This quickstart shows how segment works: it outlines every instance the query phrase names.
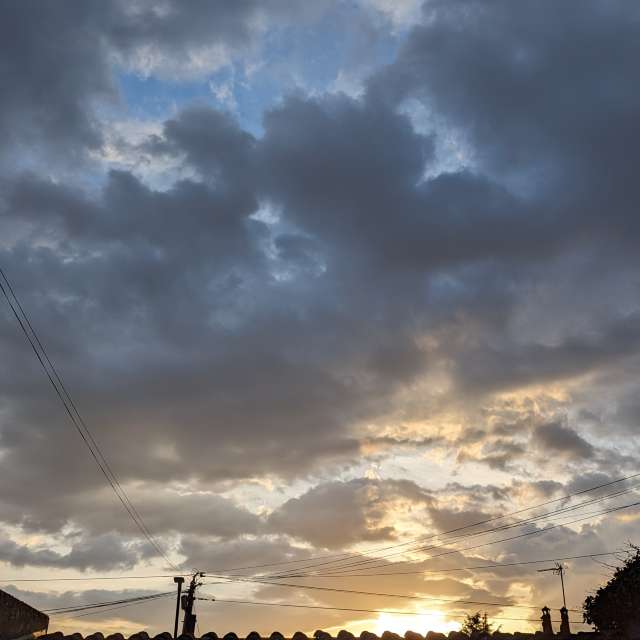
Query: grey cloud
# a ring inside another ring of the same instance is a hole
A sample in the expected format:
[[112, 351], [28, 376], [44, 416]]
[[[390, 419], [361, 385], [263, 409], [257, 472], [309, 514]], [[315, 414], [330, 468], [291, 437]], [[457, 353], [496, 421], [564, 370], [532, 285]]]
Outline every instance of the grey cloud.
[[101, 137], [93, 119], [93, 100], [113, 97], [115, 93], [110, 70], [106, 63], [104, 42], [96, 32], [96, 25], [100, 23], [107, 6], [100, 3], [70, 2], [62, 6], [52, 2], [37, 3], [16, 1], [5, 4], [0, 35], [3, 63], [0, 72], [0, 83], [3, 87], [2, 107], [0, 111], [0, 131], [4, 139], [14, 143], [30, 145], [38, 144], [44, 149], [40, 136], [46, 136], [45, 143], [51, 142], [57, 146], [61, 155], [78, 152], [78, 146], [94, 148], [100, 144]]
[[537, 258], [554, 247], [545, 230], [546, 221], [532, 213], [526, 203], [484, 176], [466, 172], [438, 176], [426, 182], [422, 180], [423, 172], [433, 161], [433, 140], [415, 132], [408, 117], [375, 102], [356, 102], [342, 96], [331, 96], [314, 101], [291, 98], [265, 117], [265, 135], [260, 147], [267, 173], [267, 194], [275, 203], [283, 205], [288, 218], [308, 232], [331, 244], [334, 250], [343, 250], [333, 259], [345, 259], [352, 270], [363, 261], [368, 268], [402, 270], [406, 278], [411, 271], [452, 267], [464, 262], [522, 259], [535, 254]]
[[394, 527], [385, 523], [385, 517], [392, 511], [395, 501], [405, 499], [420, 505], [431, 503], [432, 497], [412, 482], [356, 479], [348, 482], [336, 482], [318, 485], [299, 497], [290, 499], [269, 516], [269, 524], [273, 529], [310, 542], [316, 547], [339, 548], [358, 542], [391, 539], [395, 537]]
[[615, 409], [615, 418], [618, 423], [627, 428], [629, 434], [637, 434], [640, 429], [640, 401], [635, 393], [621, 397]]
[[[34, 487], [33, 483], [27, 485], [21, 494], [12, 484], [5, 488], [2, 504], [4, 521], [22, 527], [25, 532], [44, 532], [56, 535], [70, 525], [94, 536], [107, 535], [111, 532], [117, 531], [127, 538], [135, 537], [140, 533], [133, 522], [122, 518], [122, 507], [115, 497], [91, 472], [91, 466], [81, 465], [80, 469], [83, 476], [98, 482], [78, 491], [71, 483], [68, 488], [56, 480], [60, 473], [52, 472], [49, 466], [41, 470], [44, 475], [51, 471], [53, 490], [47, 491], [43, 488], [41, 494], [29, 497]], [[215, 536], [222, 540], [245, 534], [259, 534], [263, 529], [263, 522], [257, 515], [227, 499], [210, 492], [169, 491], [157, 482], [140, 488], [128, 488], [128, 493], [135, 504], [145, 504], [139, 509], [150, 530], [160, 538], [186, 530], [192, 534]], [[22, 496], [32, 504], [28, 510], [16, 504]], [[72, 461], [64, 461], [69, 469], [75, 469]]]
[[567, 335], [558, 345], [536, 344], [517, 345], [507, 338], [501, 346], [488, 347], [484, 345], [476, 351], [469, 350], [461, 359], [458, 373], [461, 383], [465, 386], [487, 390], [516, 388], [537, 382], [559, 380], [579, 376], [592, 369], [603, 367], [632, 356], [637, 352], [640, 336], [639, 318], [635, 313], [627, 316], [610, 319], [607, 325], [586, 335]]
[[[184, 565], [188, 567], [199, 567], [210, 573], [223, 572], [247, 566], [266, 565], [305, 559], [312, 553], [307, 549], [293, 546], [286, 538], [273, 536], [256, 538], [240, 537], [234, 540], [222, 541], [202, 536], [186, 535], [181, 539], [179, 550], [185, 557]], [[268, 571], [279, 567], [254, 567]]]
[[[254, 163], [256, 140], [252, 135], [242, 130], [231, 116], [204, 106], [194, 106], [181, 111], [176, 118], [169, 120], [164, 124], [163, 135], [153, 137], [143, 145], [152, 154], [185, 154], [185, 161], [192, 166], [197, 168], [202, 176], [222, 190], [234, 190], [245, 191], [250, 196], [255, 188], [255, 179], [253, 175], [256, 169]], [[252, 208], [257, 208], [257, 204], [253, 201]]]
[[152, 73], [157, 76], [203, 75], [249, 52], [258, 45], [260, 36], [271, 27], [293, 23], [301, 24], [320, 18], [330, 5], [324, 0], [310, 5], [292, 0], [276, 0], [266, 5], [255, 0], [230, 3], [209, 2], [201, 0], [186, 4], [175, 0], [170, 0], [160, 5], [149, 0], [143, 0], [135, 3], [116, 3], [118, 11], [114, 12], [107, 33], [114, 47], [130, 65], [146, 73]]
[[579, 458], [588, 459], [594, 456], [594, 447], [571, 428], [559, 423], [551, 423], [537, 427], [534, 433], [534, 438], [537, 446], [542, 450], [546, 452], [556, 452], [569, 458]]
[[[622, 148], [630, 149], [624, 135], [632, 134], [639, 94], [628, 82], [634, 74], [632, 61], [638, 54], [637, 32], [640, 16], [636, 8], [630, 8], [623, 2], [611, 2], [605, 7], [596, 2], [569, 2], [555, 13], [554, 20], [547, 19], [553, 3], [528, 3], [518, 9], [507, 1], [472, 2], [431, 2], [424, 8], [429, 18], [424, 25], [414, 29], [398, 59], [373, 85], [374, 96], [397, 91], [394, 97], [415, 93], [428, 99], [436, 110], [454, 126], [461, 127], [481, 151], [483, 160], [490, 162], [501, 171], [530, 172], [548, 181], [554, 171], [559, 179], [565, 180], [573, 175], [568, 168], [591, 171], [603, 169], [605, 157], [612, 161]], [[608, 171], [604, 180], [624, 180], [625, 173], [615, 176]]]
[[66, 568], [82, 570], [96, 570], [129, 569], [136, 565], [140, 558], [138, 544], [126, 544], [119, 535], [111, 534], [101, 535], [72, 542], [70, 550], [66, 553], [59, 553], [46, 547], [36, 547], [24, 546], [7, 539], [0, 546], [0, 560], [13, 566], [21, 568], [27, 566]]
[[[3, 63], [0, 73], [0, 84], [4, 87], [0, 121], [0, 132], [21, 161], [31, 161], [34, 147], [38, 149], [39, 161], [52, 157], [58, 163], [86, 160], [85, 151], [99, 148], [104, 142], [100, 112], [106, 103], [112, 107], [121, 99], [114, 71], [133, 70], [137, 73], [152, 73], [178, 77], [185, 74], [203, 75], [246, 55], [256, 48], [268, 27], [293, 21], [316, 20], [327, 10], [326, 3], [314, 3], [313, 7], [290, 0], [279, 0], [267, 6], [255, 1], [233, 3], [201, 2], [185, 3], [170, 1], [160, 3], [144, 0], [132, 3], [119, 0], [108, 3], [91, 0], [85, 2], [72, 0], [61, 5], [52, 1], [38, 2], [9, 1], [5, 6], [0, 34]], [[114, 69], [114, 62], [119, 62], [120, 69]]]
[[[619, 3], [569, 3], [557, 12], [551, 6], [497, 2], [430, 2], [431, 21], [413, 31], [394, 64], [371, 79], [361, 101], [341, 96], [290, 96], [265, 116], [263, 137], [252, 136], [229, 116], [199, 105], [179, 111], [142, 148], [151, 159], [180, 158], [192, 177], [154, 189], [126, 170], [89, 180], [91, 187], [10, 170], [0, 183], [1, 212], [7, 228], [0, 256], [87, 419], [124, 482], [148, 502], [144, 514], [161, 535], [174, 531], [163, 514], [172, 501], [149, 498], [163, 484], [189, 484], [210, 493], [221, 479], [307, 476], [355, 464], [368, 446], [377, 456], [381, 445], [448, 444], [430, 431], [410, 441], [374, 432], [398, 406], [398, 392], [416, 390], [425, 373], [450, 377], [438, 403], [471, 411], [496, 393], [610, 372], [615, 367], [628, 378], [638, 351], [638, 314], [632, 302], [638, 273], [635, 168], [638, 164], [637, 14]], [[109, 53], [133, 60], [146, 45], [181, 61], [216, 35], [227, 47], [251, 46], [257, 4], [169, 5], [165, 14], [144, 3], [128, 14], [120, 3], [44, 3], [41, 13], [29, 3], [10, 3], [5, 23], [3, 83], [16, 89], [3, 102], [0, 129], [26, 146], [35, 137], [61, 156], [101, 144], [94, 102], [115, 96]], [[82, 508], [82, 527], [103, 533], [120, 520], [99, 491], [103, 484], [60, 412], [5, 309], [0, 338], [5, 365], [0, 370], [3, 515], [31, 530], [59, 531]], [[429, 504], [414, 486], [359, 480], [318, 486], [276, 510], [267, 523], [270, 532], [332, 547], [396, 535], [384, 521], [387, 504], [399, 498]], [[541, 418], [518, 408], [492, 432], [489, 413], [470, 419], [455, 447], [482, 442], [484, 462], [504, 471], [512, 461], [533, 462], [523, 443], [532, 428], [543, 446], [595, 467], [596, 432], [557, 424], [535, 428]], [[262, 519], [232, 503], [203, 497], [180, 501], [187, 557], [205, 557], [192, 535], [229, 538], [264, 534]], [[450, 127], [463, 133], [474, 153], [472, 167], [438, 175], [434, 146]], [[447, 125], [422, 134], [398, 109], [406, 97], [423, 101]], [[427, 402], [413, 413], [403, 406], [399, 414], [418, 423], [434, 417]], [[344, 517], [344, 529], [323, 529], [323, 517]], [[255, 547], [277, 559], [293, 552], [284, 548]], [[263, 204], [277, 213], [275, 223], [255, 215]], [[634, 407], [621, 407], [619, 421], [629, 423]], [[621, 380], [609, 376], [601, 385], [612, 390]]]
[[[20, 243], [4, 253], [9, 274], [18, 273], [17, 290], [27, 292], [27, 308], [40, 314], [46, 344], [56, 344], [55, 329], [72, 313], [75, 336], [52, 353], [63, 360], [73, 354], [72, 387], [91, 402], [93, 418], [101, 423], [101, 440], [111, 452], [135, 420], [137, 437], [118, 455], [135, 478], [178, 477], [187, 458], [197, 476], [234, 477], [268, 473], [306, 472], [324, 458], [352, 457], [360, 445], [349, 433], [350, 424], [376, 412], [375, 408], [403, 382], [419, 373], [425, 362], [410, 332], [376, 301], [363, 299], [362, 313], [370, 316], [368, 306], [383, 314], [365, 335], [359, 331], [360, 318], [344, 312], [344, 303], [355, 292], [349, 283], [337, 292], [327, 276], [318, 276], [316, 289], [274, 280], [260, 245], [268, 231], [265, 225], [248, 217], [257, 204], [238, 190], [227, 190], [226, 181], [242, 173], [242, 159], [251, 154], [252, 142], [234, 129], [229, 140], [248, 145], [237, 157], [229, 153], [216, 153], [216, 137], [208, 137], [211, 156], [202, 159], [202, 169], [214, 163], [226, 177], [222, 184], [181, 181], [165, 192], [154, 191], [126, 172], [112, 172], [98, 199], [71, 192], [69, 188], [26, 176], [12, 184], [6, 205], [12, 216], [46, 220], [46, 238], [55, 245], [36, 250]], [[36, 465], [71, 488], [61, 471], [67, 466], [63, 460], [40, 460], [37, 441], [7, 425], [3, 441], [11, 450], [12, 437], [27, 446], [12, 459], [23, 470]], [[83, 337], [89, 345], [95, 337], [91, 327], [100, 327], [100, 342], [108, 338], [138, 363], [133, 367], [125, 366], [109, 353], [80, 347]], [[48, 401], [15, 407], [22, 420], [37, 422], [47, 416], [52, 430], [63, 432], [63, 420], [50, 420]], [[204, 437], [217, 433], [217, 464], [193, 439], [177, 438], [176, 419]], [[176, 449], [176, 458], [155, 463], [143, 435], [147, 430]], [[212, 112], [190, 111], [182, 118], [196, 117], [198, 127], [234, 127], [231, 121]], [[166, 134], [191, 157], [188, 145], [198, 138], [195, 132], [183, 137], [183, 119], [177, 119]], [[16, 377], [14, 372], [7, 381], [14, 389], [40, 387], [40, 380]], [[412, 135], [406, 121], [397, 121], [407, 136]], [[389, 320], [399, 326], [397, 335], [390, 334]], [[23, 353], [11, 334], [9, 347]], [[51, 283], [48, 296], [35, 294]], [[246, 434], [242, 448], [236, 442], [241, 433]], [[142, 413], [139, 398], [149, 398]], [[22, 491], [24, 486], [17, 481], [11, 490]], [[79, 375], [82, 368], [96, 373]], [[45, 231], [34, 227], [34, 235]]]
[[483, 463], [493, 469], [506, 470], [513, 468], [517, 461], [525, 455], [527, 451], [524, 445], [515, 441], [507, 439], [486, 440], [478, 454], [471, 454], [468, 449], [463, 448], [459, 450], [457, 457], [458, 462], [472, 461]]
[[429, 514], [432, 524], [438, 532], [447, 531], [467, 526], [476, 522], [485, 520], [490, 516], [485, 512], [468, 508], [457, 510], [439, 506], [429, 508]]

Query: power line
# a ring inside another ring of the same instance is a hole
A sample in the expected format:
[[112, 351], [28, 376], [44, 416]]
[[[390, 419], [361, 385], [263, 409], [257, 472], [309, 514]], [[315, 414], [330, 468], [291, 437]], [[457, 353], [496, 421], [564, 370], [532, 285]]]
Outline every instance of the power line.
[[[461, 567], [430, 570], [426, 569], [417, 571], [337, 575], [325, 574], [313, 574], [294, 576], [298, 578], [334, 578], [379, 576], [412, 575], [426, 573], [440, 573], [466, 571], [518, 566], [543, 563], [619, 555], [620, 551], [612, 551], [572, 556], [558, 557], [508, 563], [500, 563]], [[0, 583], [43, 582], [80, 581], [125, 580], [172, 578], [176, 576], [175, 574], [140, 575], [102, 576], [68, 577], [30, 578], [0, 578]], [[219, 577], [228, 580], [233, 578], [229, 576], [210, 574], [214, 577]], [[206, 584], [228, 584], [228, 582], [209, 582]], [[191, 576], [190, 572], [177, 575], [186, 576]]]
[[431, 570], [427, 569], [398, 572], [390, 572], [354, 574], [350, 573], [346, 574], [310, 574], [293, 576], [297, 578], [344, 578], [361, 577], [384, 576], [395, 576], [425, 574], [436, 574], [452, 572], [480, 570], [499, 568], [505, 568], [567, 560], [583, 559], [607, 556], [615, 556], [620, 552], [603, 552], [605, 553], [588, 554], [555, 558], [507, 563], [500, 563], [472, 566], [452, 568], [435, 569]]
[[[468, 532], [445, 540], [440, 544], [417, 547], [410, 550], [411, 552], [424, 551], [429, 551], [440, 548], [446, 547], [462, 538], [476, 537], [516, 527], [521, 527], [539, 520], [551, 518], [582, 508], [589, 505], [634, 491], [636, 487], [631, 487], [575, 505], [560, 508], [550, 512], [497, 527], [478, 532]], [[361, 559], [344, 564], [328, 563], [319, 563], [302, 567], [297, 570], [290, 569], [289, 571], [278, 574], [267, 574], [267, 578], [284, 577], [298, 577], [306, 569], [310, 569], [328, 564], [334, 564], [325, 570], [329, 573], [334, 573], [338, 574], [345, 571], [349, 571], [351, 567], [358, 567], [364, 570], [371, 568], [386, 567], [387, 563], [367, 567], [361, 565], [370, 565], [384, 559], [406, 554], [407, 550], [370, 558]]]
[[77, 618], [95, 615], [104, 613], [110, 611], [146, 603], [152, 601], [159, 600], [170, 596], [173, 597], [174, 593], [163, 596], [159, 596], [154, 599], [150, 599], [146, 601], [136, 602], [115, 606], [108, 608], [102, 609], [98, 611], [92, 611], [85, 613], [81, 613], [76, 616], [70, 616], [73, 618]]
[[[246, 578], [232, 578], [233, 582], [240, 582], [260, 584], [281, 587], [323, 591], [381, 597], [399, 598], [403, 599], [414, 600], [435, 601], [453, 604], [466, 604], [507, 608], [519, 608], [539, 610], [541, 607], [534, 606], [471, 600], [469, 599], [456, 599], [415, 595], [365, 591], [349, 589], [325, 587], [317, 586], [275, 582]], [[572, 609], [567, 610], [580, 613], [580, 610]]]
[[173, 592], [163, 592], [165, 593], [160, 593], [108, 601], [104, 601], [93, 603], [89, 603], [78, 605], [70, 605], [62, 607], [43, 609], [42, 612], [54, 615], [59, 615], [67, 613], [105, 607], [122, 604], [139, 602], [173, 595]]
[[[536, 522], [540, 520], [554, 519], [569, 512], [581, 509], [595, 503], [635, 491], [635, 487], [624, 490], [599, 498], [595, 498], [580, 504], [563, 508], [528, 519], [521, 520], [502, 526], [475, 533], [469, 533], [444, 540], [441, 544], [415, 548], [411, 550], [412, 552], [421, 551], [429, 551], [445, 547], [449, 547], [451, 543], [457, 543], [459, 539], [476, 537], [488, 534], [515, 528], [519, 528]], [[374, 558], [348, 563], [334, 568], [330, 568], [330, 571], [340, 572], [347, 570], [351, 567], [360, 566], [362, 569], [373, 568], [364, 566], [388, 558], [402, 555], [407, 552], [397, 552], [392, 554], [388, 554]], [[382, 566], [378, 564], [377, 567]]]
[[192, 575], [187, 573], [179, 574], [174, 574], [148, 575], [135, 575], [113, 576], [62, 577], [42, 578], [0, 578], [0, 583], [33, 582], [50, 582], [73, 581], [93, 581], [116, 580], [152, 579], [167, 578], [172, 578], [177, 575], [186, 576]]
[[[471, 528], [546, 506], [562, 501], [635, 478], [640, 477], [640, 473], [636, 473], [585, 489], [567, 494], [560, 497], [542, 502], [534, 505], [458, 527], [439, 533], [420, 537], [401, 543], [367, 550], [362, 553], [374, 553], [413, 544]], [[287, 565], [314, 560], [337, 558], [348, 559], [348, 557], [362, 557], [361, 553], [342, 553], [317, 556], [310, 556], [302, 559], [288, 560], [277, 562], [251, 565], [221, 569], [210, 569], [209, 573], [227, 573], [252, 569]], [[330, 563], [322, 563], [315, 566], [323, 564], [332, 564]]]
[[0, 266], [0, 288], [31, 347], [72, 422], [105, 478], [129, 515], [147, 540], [154, 548], [175, 571], [179, 570], [166, 555], [149, 530], [141, 516], [129, 498], [109, 464], [77, 408], [61, 377], [57, 371], [14, 290], [6, 274]]
[[[14, 313], [22, 329], [29, 341], [40, 362], [80, 435], [114, 491], [129, 514], [150, 543], [172, 568], [177, 569], [166, 556], [151, 534], [142, 518], [126, 493], [102, 452], [76, 406], [61, 377], [58, 373], [38, 335], [31, 323], [29, 318], [4, 271], [0, 267], [0, 273], [19, 309], [32, 335], [35, 339], [59, 386], [56, 385], [35, 347], [31, 338], [15, 309], [4, 288], [2, 290]], [[81, 425], [82, 430], [78, 425], [64, 398], [66, 398], [71, 406]]]
[[[443, 612], [425, 611], [410, 611], [360, 608], [340, 607], [336, 607], [320, 605], [306, 605], [290, 603], [247, 600], [225, 599], [220, 599], [216, 597], [211, 600], [215, 602], [233, 604], [268, 606], [293, 608], [314, 609], [337, 611], [375, 613], [382, 613], [396, 615], [421, 616], [442, 616]], [[498, 621], [522, 621], [539, 623], [539, 619], [503, 617], [493, 617], [490, 619]], [[466, 616], [460, 615], [449, 614], [445, 612], [444, 615], [450, 618], [466, 618]], [[587, 624], [582, 621], [571, 621], [572, 624]], [[199, 600], [208, 600], [203, 598], [199, 598]]]
[[[539, 535], [547, 532], [562, 526], [573, 524], [587, 520], [594, 516], [605, 515], [640, 505], [640, 501], [628, 504], [593, 513], [583, 517], [565, 522], [557, 523], [544, 528], [488, 542], [457, 549], [449, 550], [442, 553], [430, 556], [430, 558], [436, 558], [479, 548], [503, 542], [522, 538], [535, 535]], [[337, 569], [335, 575], [341, 575]]]

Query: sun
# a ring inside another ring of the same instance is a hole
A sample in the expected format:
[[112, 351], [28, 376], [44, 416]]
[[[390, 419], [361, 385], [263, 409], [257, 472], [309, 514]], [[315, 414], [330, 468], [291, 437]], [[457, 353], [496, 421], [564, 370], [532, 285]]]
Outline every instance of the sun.
[[435, 611], [428, 614], [408, 615], [401, 615], [389, 613], [380, 613], [376, 621], [376, 626], [375, 633], [379, 636], [385, 631], [390, 631], [402, 635], [409, 630], [417, 632], [424, 636], [428, 630], [437, 632], [446, 633], [450, 631], [459, 629], [459, 622], [454, 621], [447, 619], [446, 615], [440, 612]]

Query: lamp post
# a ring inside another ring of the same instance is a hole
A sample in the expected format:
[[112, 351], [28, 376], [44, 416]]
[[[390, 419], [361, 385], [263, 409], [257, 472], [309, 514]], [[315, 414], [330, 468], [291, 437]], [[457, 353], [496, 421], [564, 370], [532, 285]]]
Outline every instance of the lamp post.
[[178, 625], [179, 619], [179, 615], [181, 600], [181, 595], [182, 585], [184, 582], [184, 577], [179, 576], [172, 578], [177, 585], [177, 597], [174, 628], [173, 639], [177, 638]]

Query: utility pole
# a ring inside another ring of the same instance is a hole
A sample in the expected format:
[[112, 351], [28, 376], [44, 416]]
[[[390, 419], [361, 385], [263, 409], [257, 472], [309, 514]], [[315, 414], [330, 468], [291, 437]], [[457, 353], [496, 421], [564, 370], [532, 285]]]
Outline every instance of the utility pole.
[[182, 607], [185, 612], [183, 623], [182, 634], [184, 634], [195, 636], [196, 616], [193, 612], [193, 608], [196, 589], [203, 584], [197, 579], [206, 575], [202, 572], [195, 572], [191, 579], [187, 593], [181, 597], [181, 601]]
[[565, 567], [560, 563], [556, 563], [555, 567], [537, 570], [540, 572], [546, 572], [550, 571], [560, 576], [563, 599], [563, 606], [560, 611], [561, 616], [560, 637], [566, 637], [570, 634], [570, 630], [568, 614], [568, 610], [566, 606], [566, 598], [564, 582], [564, 575]]
[[176, 606], [174, 627], [174, 631], [173, 636], [174, 640], [177, 638], [177, 634], [179, 619], [179, 615], [181, 600], [181, 595], [182, 585], [184, 582], [184, 577], [178, 576], [173, 579], [177, 586], [177, 597]]
[[563, 605], [566, 609], [566, 600], [564, 582], [563, 575], [565, 570], [563, 565], [559, 563], [556, 563], [556, 566], [551, 568], [543, 569], [538, 570], [538, 572], [548, 572], [550, 571], [557, 575], [559, 575], [561, 580], [562, 593], [563, 597]]

